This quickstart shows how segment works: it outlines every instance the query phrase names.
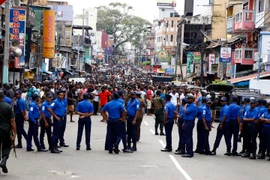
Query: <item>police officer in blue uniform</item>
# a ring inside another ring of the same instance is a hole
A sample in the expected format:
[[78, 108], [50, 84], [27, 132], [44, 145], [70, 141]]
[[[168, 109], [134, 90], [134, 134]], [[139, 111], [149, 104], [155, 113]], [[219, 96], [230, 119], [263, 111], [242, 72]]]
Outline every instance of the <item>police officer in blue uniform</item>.
[[42, 152], [46, 152], [48, 151], [42, 148], [38, 139], [38, 124], [40, 116], [40, 113], [38, 104], [39, 100], [39, 96], [37, 94], [33, 94], [32, 97], [32, 101], [29, 106], [29, 115], [28, 113], [29, 121], [28, 137], [27, 142], [27, 151], [34, 151], [34, 149], [32, 149], [32, 137], [34, 140], [35, 144], [37, 148], [37, 151]]
[[[120, 126], [121, 130], [121, 137], [123, 145], [123, 147], [122, 151], [125, 153], [133, 153], [133, 152], [127, 145], [127, 139], [126, 124], [126, 119], [125, 121], [121, 121], [120, 125], [121, 127]], [[125, 102], [123, 98], [123, 91], [121, 90], [118, 91], [119, 97], [118, 101], [124, 106], [125, 106]]]
[[209, 134], [211, 130], [212, 122], [213, 119], [211, 113], [211, 109], [210, 109], [212, 102], [210, 99], [208, 99], [205, 106], [202, 109], [202, 120], [203, 124], [202, 131], [203, 152], [207, 155], [212, 155], [212, 154], [210, 150], [209, 141]]
[[231, 142], [230, 129], [229, 112], [228, 113], [229, 108], [227, 104], [227, 99], [226, 97], [222, 97], [220, 101], [221, 101], [222, 108], [220, 112], [220, 115], [219, 119], [220, 123], [217, 129], [217, 133], [216, 138], [213, 149], [211, 154], [214, 155], [216, 155], [216, 150], [219, 146], [221, 140], [224, 134], [226, 146], [227, 148], [227, 153], [226, 151], [225, 155], [231, 155], [230, 149], [231, 151]]
[[[132, 151], [137, 151], [137, 119], [140, 108], [140, 103], [136, 98], [135, 93], [133, 90], [130, 94], [131, 97], [127, 104], [127, 138], [128, 148], [131, 148]], [[132, 149], [131, 147], [131, 139], [133, 144]]]
[[52, 129], [51, 131], [52, 124], [51, 115], [48, 109], [50, 106], [52, 101], [53, 95], [53, 94], [49, 92], [47, 93], [46, 94], [46, 100], [42, 103], [41, 108], [41, 116], [40, 125], [41, 129], [40, 134], [40, 142], [43, 149], [46, 149], [44, 142], [44, 136], [46, 132], [49, 148], [50, 151], [51, 149], [51, 143]]
[[173, 126], [176, 121], [177, 117], [177, 112], [176, 107], [175, 105], [171, 103], [171, 100], [172, 96], [168, 94], [166, 94], [165, 97], [166, 101], [164, 109], [164, 123], [165, 129], [166, 141], [166, 145], [165, 149], [161, 150], [163, 152], [171, 152], [172, 150], [172, 134]]
[[185, 154], [185, 151], [186, 147], [185, 149], [184, 135], [184, 131], [183, 126], [184, 122], [183, 118], [184, 114], [184, 109], [186, 102], [187, 104], [187, 99], [183, 98], [185, 99], [182, 99], [182, 105], [179, 110], [178, 122], [177, 123], [178, 127], [178, 131], [179, 139], [178, 147], [175, 153], [176, 155], [180, 155]]
[[10, 98], [6, 96], [6, 91], [2, 91], [4, 92], [4, 102], [12, 106], [12, 100]]
[[183, 124], [184, 131], [185, 143], [186, 149], [186, 153], [181, 156], [187, 158], [191, 158], [194, 156], [193, 149], [193, 129], [195, 125], [195, 119], [197, 115], [197, 107], [194, 103], [194, 97], [192, 94], [188, 94], [187, 97], [188, 103], [185, 105], [184, 110], [184, 118], [183, 116], [184, 122], [184, 126]]
[[257, 146], [256, 142], [257, 132], [255, 121], [258, 120], [258, 110], [254, 107], [256, 107], [256, 102], [255, 100], [251, 100], [250, 103], [250, 109], [246, 111], [244, 116], [243, 120], [246, 124], [246, 129], [244, 133], [244, 138], [246, 141], [246, 153], [241, 156], [244, 157], [249, 157], [249, 159], [256, 159], [256, 154]]
[[61, 152], [57, 147], [58, 140], [61, 138], [62, 132], [62, 121], [64, 121], [64, 117], [66, 114], [66, 106], [64, 100], [64, 92], [62, 91], [57, 91], [57, 96], [58, 96], [53, 102], [48, 109], [48, 110], [53, 117], [53, 129], [52, 142], [51, 153], [55, 153], [58, 154]]
[[198, 118], [197, 125], [197, 147], [195, 151], [197, 153], [204, 154], [203, 148], [204, 150], [203, 143], [203, 131], [204, 127], [205, 127], [203, 122], [202, 119], [202, 115], [203, 109], [206, 105], [207, 98], [206, 97], [202, 97], [201, 100], [201, 106], [198, 107], [197, 118]]
[[78, 127], [77, 139], [76, 146], [77, 147], [76, 150], [80, 150], [80, 146], [83, 130], [84, 126], [85, 127], [86, 145], [86, 150], [91, 150], [90, 142], [91, 130], [92, 121], [91, 123], [91, 117], [94, 113], [94, 108], [93, 104], [89, 102], [89, 96], [87, 93], [83, 95], [83, 99], [85, 99], [79, 103], [78, 104], [75, 111], [77, 115], [78, 114], [79, 114]]
[[[270, 151], [270, 104], [268, 104], [267, 107], [268, 108], [267, 111], [262, 114], [260, 118], [260, 122], [262, 123], [263, 127], [261, 137], [261, 153], [258, 157], [258, 159], [265, 159], [266, 157], [266, 149], [269, 153]], [[268, 157], [267, 161], [270, 161], [270, 157]]]
[[18, 141], [18, 145], [16, 145], [16, 148], [22, 148], [22, 134], [26, 141], [27, 139], [27, 135], [24, 129], [24, 121], [26, 121], [27, 120], [26, 115], [26, 104], [24, 100], [21, 97], [22, 92], [19, 90], [18, 89], [15, 93], [17, 100], [16, 108], [15, 113], [16, 113], [15, 117], [17, 133]]
[[65, 114], [63, 118], [63, 121], [61, 121], [62, 125], [61, 126], [62, 130], [61, 128], [61, 134], [59, 139], [60, 141], [60, 147], [68, 147], [70, 146], [66, 144], [64, 139], [65, 129], [66, 131], [67, 116], [66, 118], [67, 110], [68, 102], [66, 96], [66, 88], [62, 87], [60, 91], [62, 91], [64, 94], [63, 103], [64, 101], [65, 109]]
[[[109, 152], [111, 155], [113, 151], [117, 154], [120, 152], [118, 147], [121, 140], [121, 131], [122, 133], [121, 126], [121, 121], [124, 122], [126, 117], [126, 112], [125, 108], [122, 103], [121, 104], [118, 100], [119, 96], [118, 93], [115, 92], [113, 95], [113, 100], [108, 103], [101, 109], [101, 113], [104, 119], [107, 123], [107, 127], [108, 147]], [[107, 114], [108, 112], [108, 116]]]
[[228, 110], [229, 114], [230, 130], [231, 128], [230, 132], [231, 132], [230, 136], [233, 137], [233, 145], [232, 154], [230, 155], [236, 156], [240, 155], [237, 152], [237, 147], [239, 131], [241, 128], [241, 121], [240, 106], [237, 105], [238, 100], [238, 96], [233, 96], [232, 99], [233, 103], [229, 105], [229, 109]]
[[[261, 121], [258, 121], [257, 128], [257, 132], [259, 135], [259, 151], [258, 156], [260, 156], [262, 151], [261, 152], [262, 147], [263, 139], [262, 137], [264, 125]], [[267, 106], [266, 108], [267, 101], [262, 99], [258, 100], [259, 105], [258, 105], [257, 109], [259, 113], [258, 117], [261, 117], [264, 113], [268, 111]]]

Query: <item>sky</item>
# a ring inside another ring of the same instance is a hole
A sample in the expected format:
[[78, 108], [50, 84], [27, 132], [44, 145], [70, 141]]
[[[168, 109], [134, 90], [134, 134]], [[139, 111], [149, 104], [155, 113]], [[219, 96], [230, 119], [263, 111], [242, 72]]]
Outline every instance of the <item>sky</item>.
[[[82, 14], [83, 10], [83, 8], [96, 7], [104, 5], [107, 5], [112, 2], [116, 2], [125, 3], [130, 5], [133, 6], [134, 10], [134, 15], [139, 16], [146, 19], [151, 22], [156, 19], [158, 18], [158, 13], [157, 0], [92, 0], [88, 1], [84, 0], [67, 0], [71, 6], [73, 4], [74, 14]], [[184, 6], [184, 0], [176, 0], [177, 5], [175, 9], [181, 15], [183, 14]], [[86, 5], [86, 3], [88, 4], [90, 5]]]

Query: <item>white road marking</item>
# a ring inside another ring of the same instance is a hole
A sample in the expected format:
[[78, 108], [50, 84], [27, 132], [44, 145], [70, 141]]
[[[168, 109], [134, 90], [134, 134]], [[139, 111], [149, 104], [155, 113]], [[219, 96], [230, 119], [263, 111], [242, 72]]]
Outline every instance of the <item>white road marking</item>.
[[143, 121], [146, 126], [150, 125], [145, 121]]
[[173, 155], [169, 155], [169, 156], [175, 165], [176, 167], [182, 174], [185, 178], [187, 180], [192, 180], [192, 179], [181, 166], [178, 162]]
[[148, 168], [157, 168], [159, 166], [155, 165], [142, 165], [139, 167]]
[[154, 130], [150, 129], [150, 132], [152, 132], [152, 134], [155, 134]]
[[164, 149], [166, 147], [165, 143], [161, 140], [158, 140]]

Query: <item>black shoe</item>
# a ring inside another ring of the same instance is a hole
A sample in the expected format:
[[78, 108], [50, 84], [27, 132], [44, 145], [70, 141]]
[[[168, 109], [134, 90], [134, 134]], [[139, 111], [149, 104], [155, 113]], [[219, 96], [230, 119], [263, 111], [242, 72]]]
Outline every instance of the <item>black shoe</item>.
[[38, 152], [48, 152], [48, 150], [44, 149], [39, 149]]
[[113, 150], [115, 154], [119, 154], [120, 151], [116, 145], [113, 149]]
[[246, 152], [242, 151], [240, 152], [239, 153], [240, 157], [241, 156], [245, 154], [245, 153]]
[[112, 150], [109, 150], [109, 154], [112, 154], [113, 153]]
[[209, 154], [213, 155], [216, 155], [216, 151], [213, 151]]
[[270, 157], [269, 158], [268, 156], [267, 161], [270, 161]]
[[190, 154], [183, 154], [182, 157], [185, 158], [192, 158], [194, 156]]
[[105, 122], [105, 120], [101, 120], [100, 122]]
[[174, 153], [177, 155], [181, 155], [185, 154], [185, 152], [181, 150], [178, 150]]
[[20, 149], [23, 148], [21, 144], [19, 144], [14, 147]]
[[250, 157], [250, 153], [245, 153], [241, 156], [244, 158], [249, 158]]
[[27, 152], [30, 152], [35, 150], [31, 148], [32, 149], [27, 149]]
[[256, 160], [256, 158], [255, 154], [253, 154], [248, 158], [254, 160], [255, 158]]
[[134, 146], [130, 149], [134, 152], [138, 150], [137, 149], [136, 146]]
[[230, 155], [235, 156], [241, 156], [239, 153], [235, 152], [234, 152]]
[[60, 154], [60, 151], [56, 148], [55, 148], [51, 150], [51, 153], [58, 154]]
[[130, 149], [123, 149], [121, 150], [125, 153], [132, 153], [134, 152]]
[[77, 147], [76, 150], [79, 151], [80, 149], [80, 147]]
[[195, 153], [199, 153], [199, 150], [197, 149], [193, 152]]
[[205, 156], [206, 155], [212, 156], [217, 154], [213, 154], [210, 150], [209, 152], [205, 152]]
[[160, 151], [162, 152], [172, 152], [172, 149], [168, 149], [166, 148], [162, 150]]
[[2, 168], [2, 172], [4, 173], [8, 173], [8, 170], [6, 165], [7, 159], [8, 158], [4, 157], [3, 158], [0, 164], [0, 168]]
[[200, 154], [206, 154], [205, 151], [201, 151], [201, 152], [198, 153]]
[[62, 147], [57, 145], [57, 146], [55, 147], [60, 148]]
[[88, 151], [93, 150], [89, 147], [87, 147], [86, 150]]
[[228, 151], [223, 155], [230, 156], [231, 156], [231, 152], [228, 152]]
[[260, 159], [265, 159], [266, 158], [265, 153], [262, 153], [258, 155], [257, 158]]
[[166, 135], [162, 132], [161, 131], [160, 136], [164, 136]]
[[62, 144], [59, 146], [64, 147], [68, 147], [70, 146], [66, 144]]
[[157, 132], [155, 132], [155, 135], [159, 135], [159, 133]]

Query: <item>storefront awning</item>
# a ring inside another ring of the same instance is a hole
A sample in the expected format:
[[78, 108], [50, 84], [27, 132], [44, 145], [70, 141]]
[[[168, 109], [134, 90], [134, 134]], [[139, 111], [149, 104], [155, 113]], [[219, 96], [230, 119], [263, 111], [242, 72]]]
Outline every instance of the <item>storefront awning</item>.
[[[240, 82], [244, 82], [246, 81], [248, 82], [253, 79], [256, 79], [258, 75], [256, 72], [255, 74], [253, 74], [246, 76], [241, 77], [232, 79], [229, 79], [228, 82], [232, 83], [230, 84], [235, 84]], [[268, 72], [262, 72], [260, 75], [261, 79], [262, 78], [270, 76], [270, 73]]]

